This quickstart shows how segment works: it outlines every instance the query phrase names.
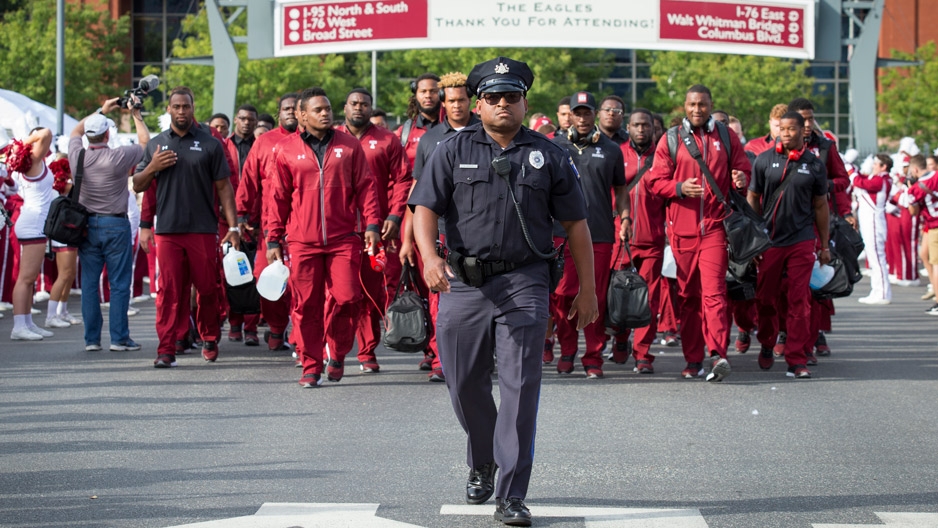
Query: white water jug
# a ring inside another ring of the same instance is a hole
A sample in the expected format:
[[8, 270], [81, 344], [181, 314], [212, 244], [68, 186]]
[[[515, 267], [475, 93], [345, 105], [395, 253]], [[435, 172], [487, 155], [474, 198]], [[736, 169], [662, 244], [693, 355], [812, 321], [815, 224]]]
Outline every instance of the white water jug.
[[260, 295], [269, 300], [274, 301], [279, 300], [285, 291], [290, 273], [289, 269], [279, 260], [275, 260], [262, 271], [257, 282], [257, 289]]
[[817, 261], [815, 261], [810, 280], [810, 288], [816, 290], [824, 287], [831, 281], [835, 273], [835, 269], [828, 265], [822, 265]]
[[250, 263], [246, 254], [238, 250], [230, 249], [223, 259], [223, 266], [227, 283], [232, 286], [238, 286], [252, 281], [253, 275]]

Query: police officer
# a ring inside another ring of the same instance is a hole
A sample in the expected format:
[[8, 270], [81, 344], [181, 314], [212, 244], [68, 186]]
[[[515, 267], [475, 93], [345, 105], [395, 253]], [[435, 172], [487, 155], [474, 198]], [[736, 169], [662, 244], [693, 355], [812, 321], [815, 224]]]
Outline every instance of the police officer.
[[[482, 123], [471, 125], [438, 145], [417, 183], [409, 203], [413, 209], [416, 242], [424, 264], [424, 278], [431, 289], [442, 292], [437, 323], [438, 348], [455, 412], [468, 437], [467, 461], [470, 468], [466, 491], [467, 503], [483, 504], [495, 493], [497, 505], [495, 519], [512, 526], [530, 526], [531, 514], [524, 504], [533, 462], [533, 445], [541, 375], [542, 339], [548, 316], [549, 265], [547, 259], [552, 249], [552, 218], [559, 220], [567, 232], [581, 287], [568, 317], [577, 317], [580, 329], [598, 318], [590, 236], [586, 221], [586, 206], [571, 159], [562, 149], [522, 126], [527, 107], [525, 96], [535, 76], [525, 63], [500, 57], [474, 66], [466, 85], [478, 98], [476, 108]], [[436, 253], [437, 219], [443, 217], [447, 235], [445, 260]], [[491, 375], [498, 362], [500, 407], [497, 411], [492, 394]], [[502, 469], [496, 486], [494, 479], [497, 468]], [[522, 213], [528, 236], [522, 230]]]

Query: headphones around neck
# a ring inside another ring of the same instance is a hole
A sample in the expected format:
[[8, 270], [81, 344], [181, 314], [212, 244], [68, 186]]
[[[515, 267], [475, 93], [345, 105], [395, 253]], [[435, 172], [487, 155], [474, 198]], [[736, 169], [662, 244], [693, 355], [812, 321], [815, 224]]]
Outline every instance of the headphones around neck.
[[[800, 159], [804, 151], [804, 145], [801, 150], [793, 150], [789, 151], [787, 159], [790, 161], [796, 161]], [[775, 152], [781, 155], [784, 151], [784, 148], [780, 140], [776, 138], [775, 143]]]
[[[713, 132], [716, 126], [716, 120], [710, 115], [708, 120], [704, 126], [705, 131], [708, 133]], [[682, 126], [689, 134], [693, 134], [693, 127], [690, 121], [685, 117], [682, 121]]]
[[594, 144], [598, 142], [600, 138], [601, 133], [598, 128], [594, 128], [585, 138], [581, 137], [577, 130], [575, 126], [570, 126], [567, 130], [567, 139], [572, 143], [576, 144], [582, 139], [587, 139], [589, 144]]

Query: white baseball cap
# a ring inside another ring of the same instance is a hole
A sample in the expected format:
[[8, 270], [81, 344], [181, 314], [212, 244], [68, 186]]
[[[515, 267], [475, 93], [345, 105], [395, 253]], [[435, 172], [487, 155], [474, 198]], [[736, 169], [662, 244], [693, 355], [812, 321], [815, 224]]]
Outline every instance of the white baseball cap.
[[101, 136], [113, 126], [114, 124], [112, 120], [101, 114], [95, 113], [87, 118], [84, 123], [85, 135], [90, 137]]

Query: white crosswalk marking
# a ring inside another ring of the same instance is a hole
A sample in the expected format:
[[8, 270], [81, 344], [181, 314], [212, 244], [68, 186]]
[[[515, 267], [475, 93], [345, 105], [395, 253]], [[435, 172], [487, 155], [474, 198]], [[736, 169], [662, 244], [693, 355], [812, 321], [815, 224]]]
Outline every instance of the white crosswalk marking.
[[375, 517], [380, 504], [306, 503], [265, 503], [254, 515], [178, 526], [170, 528], [285, 528], [301, 526], [305, 528], [398, 528], [417, 527], [417, 525]]
[[[562, 517], [567, 518], [583, 518], [586, 528], [709, 528], [698, 509], [615, 508], [601, 507], [565, 507], [527, 504], [534, 518]], [[441, 515], [494, 515], [494, 504], [478, 505], [446, 505], [441, 508]]]
[[[883, 522], [886, 527], [899, 528], [933, 528], [938, 526], [938, 513], [913, 513], [891, 512], [874, 512]], [[865, 528], [871, 526], [882, 526], [884, 525], [854, 524], [812, 524], [812, 528]]]

